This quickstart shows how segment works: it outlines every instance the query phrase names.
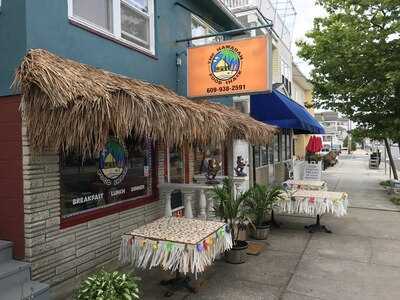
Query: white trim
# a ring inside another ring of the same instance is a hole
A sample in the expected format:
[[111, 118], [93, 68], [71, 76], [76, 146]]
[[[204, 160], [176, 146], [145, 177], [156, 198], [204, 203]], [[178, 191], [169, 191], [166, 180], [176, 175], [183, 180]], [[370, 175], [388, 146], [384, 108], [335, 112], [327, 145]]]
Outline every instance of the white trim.
[[[73, 10], [73, 0], [68, 0], [68, 19], [84, 26], [109, 37], [112, 39], [115, 39], [129, 46], [136, 48], [141, 51], [145, 52], [152, 55], [155, 55], [155, 33], [154, 10], [154, 0], [148, 0], [148, 14], [139, 10], [139, 9], [128, 2], [123, 0], [112, 0], [112, 32], [109, 31], [83, 18], [74, 15]], [[138, 44], [126, 39], [122, 38], [121, 23], [121, 3], [125, 4], [149, 19], [149, 41], [143, 41], [139, 38], [132, 36], [139, 41], [145, 44], [149, 44], [150, 49], [144, 47]]]
[[113, 13], [113, 19], [112, 17], [113, 23], [113, 31], [115, 36], [121, 38], [121, 8], [120, 1], [118, 0], [111, 0], [113, 1], [112, 5]]

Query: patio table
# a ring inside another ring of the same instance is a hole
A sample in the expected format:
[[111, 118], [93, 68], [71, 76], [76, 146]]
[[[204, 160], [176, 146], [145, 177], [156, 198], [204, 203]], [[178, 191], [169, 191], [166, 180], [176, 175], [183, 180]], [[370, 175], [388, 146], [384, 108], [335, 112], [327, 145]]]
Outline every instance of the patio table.
[[347, 214], [348, 200], [348, 195], [343, 192], [334, 192], [319, 190], [288, 190], [283, 200], [279, 201], [279, 206], [280, 212], [291, 214], [304, 214], [312, 216], [317, 216], [317, 223], [305, 227], [312, 233], [317, 230], [322, 230], [328, 233], [332, 232], [325, 226], [320, 224], [320, 216], [323, 214], [331, 214], [337, 217], [342, 217]]
[[300, 189], [303, 190], [327, 190], [327, 185], [325, 181], [315, 180], [288, 180], [284, 182], [283, 181], [282, 186], [287, 189], [294, 190]]
[[[183, 286], [194, 292], [194, 290], [189, 284], [189, 277], [180, 277], [180, 273], [184, 275], [191, 273], [197, 277], [197, 274], [205, 271], [206, 267], [210, 266], [218, 255], [223, 252], [232, 248], [232, 240], [228, 225], [222, 222], [174, 217], [163, 217], [123, 235], [121, 243], [119, 260], [123, 263], [130, 263], [139, 268], [145, 269], [149, 269], [160, 266], [165, 270], [169, 270], [176, 273], [176, 278], [169, 281], [161, 282], [165, 285], [171, 285], [174, 289]], [[168, 297], [174, 292], [171, 290]]]

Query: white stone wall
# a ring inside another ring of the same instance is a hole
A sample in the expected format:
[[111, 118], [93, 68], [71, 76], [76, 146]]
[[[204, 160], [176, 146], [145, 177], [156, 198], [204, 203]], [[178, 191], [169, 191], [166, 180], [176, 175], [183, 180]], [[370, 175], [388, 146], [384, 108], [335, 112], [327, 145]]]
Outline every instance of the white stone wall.
[[[26, 129], [23, 127], [23, 167], [24, 189], [25, 243], [25, 256], [27, 261], [32, 263], [32, 272], [33, 278], [53, 285], [80, 274], [91, 270], [118, 257], [121, 234], [160, 217], [164, 210], [163, 201], [158, 201], [136, 208], [117, 213], [64, 229], [60, 230], [60, 187], [59, 160], [58, 155], [50, 154], [37, 156], [32, 154], [26, 136]], [[159, 183], [164, 181], [164, 150], [159, 147], [158, 151]]]

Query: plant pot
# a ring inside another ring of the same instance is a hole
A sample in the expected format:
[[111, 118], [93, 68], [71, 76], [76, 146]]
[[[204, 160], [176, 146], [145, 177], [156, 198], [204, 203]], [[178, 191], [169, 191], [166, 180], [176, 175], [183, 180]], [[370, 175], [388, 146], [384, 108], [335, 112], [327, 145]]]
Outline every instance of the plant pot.
[[255, 230], [253, 227], [252, 232], [252, 238], [253, 238], [257, 240], [266, 240], [268, 237], [270, 230], [270, 225], [266, 224], [267, 225], [257, 226], [256, 226]]
[[241, 264], [245, 262], [247, 258], [247, 255], [248, 243], [244, 241], [237, 241], [237, 246], [235, 246], [230, 250], [225, 252], [225, 258], [226, 262], [233, 264]]

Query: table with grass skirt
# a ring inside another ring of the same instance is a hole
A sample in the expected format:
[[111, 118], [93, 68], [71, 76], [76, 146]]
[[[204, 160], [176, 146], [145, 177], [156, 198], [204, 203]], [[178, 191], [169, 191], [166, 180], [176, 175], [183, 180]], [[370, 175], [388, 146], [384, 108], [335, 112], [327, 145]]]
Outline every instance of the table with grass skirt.
[[[296, 214], [312, 216], [316, 217], [316, 223], [304, 227], [311, 233], [317, 231], [332, 232], [325, 225], [321, 225], [320, 219], [323, 214], [331, 214], [337, 217], [342, 217], [347, 213], [348, 197], [346, 193], [336, 192], [327, 192], [328, 187], [325, 181], [317, 180], [294, 180], [290, 179], [282, 183], [283, 188], [285, 189], [287, 194], [285, 195], [284, 200], [280, 201], [278, 208], [281, 213], [290, 214]], [[289, 197], [291, 201], [288, 201]]]
[[279, 212], [281, 213], [313, 216], [317, 218], [316, 223], [304, 227], [311, 233], [318, 231], [323, 231], [327, 233], [332, 233], [326, 226], [321, 224], [320, 221], [321, 215], [330, 214], [336, 217], [342, 217], [347, 214], [348, 202], [348, 197], [347, 193], [341, 192], [332, 192], [324, 190], [286, 190], [283, 199], [278, 204]]
[[163, 217], [123, 235], [121, 243], [119, 259], [122, 264], [131, 263], [135, 268], [148, 269], [160, 267], [164, 270], [174, 272], [176, 278], [160, 283], [169, 287], [169, 289], [165, 296], [171, 296], [178, 289], [182, 287], [187, 288], [190, 292], [195, 292], [194, 288], [190, 285], [188, 274], [193, 274], [197, 278], [198, 274], [203, 273], [214, 261], [217, 256], [232, 248], [232, 239], [229, 230], [229, 226], [222, 222], [184, 218], [174, 217]]

